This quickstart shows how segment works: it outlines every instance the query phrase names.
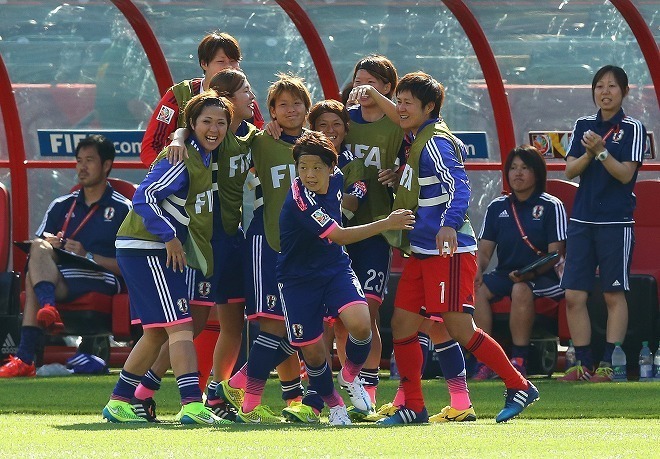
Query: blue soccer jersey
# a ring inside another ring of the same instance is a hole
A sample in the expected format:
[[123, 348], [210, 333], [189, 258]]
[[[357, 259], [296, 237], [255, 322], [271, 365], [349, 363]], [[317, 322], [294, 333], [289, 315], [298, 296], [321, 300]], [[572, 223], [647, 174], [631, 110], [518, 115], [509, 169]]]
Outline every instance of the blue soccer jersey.
[[[593, 160], [580, 176], [580, 183], [572, 209], [571, 220], [591, 224], [633, 224], [633, 213], [635, 206], [635, 198], [633, 190], [637, 177], [637, 171], [629, 183], [623, 184], [608, 172], [600, 161]], [[581, 143], [584, 133], [589, 129], [604, 138], [607, 152], [620, 162], [637, 162], [641, 166], [645, 146], [646, 130], [640, 121], [625, 115], [622, 109], [608, 121], [603, 121], [600, 109], [597, 114], [581, 118], [576, 121], [567, 155], [576, 158], [585, 154], [585, 148]]]
[[326, 194], [317, 194], [306, 189], [298, 176], [294, 181], [285, 201], [280, 217], [280, 238], [281, 248], [277, 265], [278, 281], [311, 276], [326, 276], [350, 266], [350, 261], [343, 247], [327, 239], [327, 235], [341, 222], [341, 204], [343, 185], [343, 175], [339, 169], [335, 168]]
[[[513, 216], [511, 207], [514, 202], [511, 196], [502, 196], [495, 199], [489, 204], [483, 224], [478, 238], [497, 243], [497, 263], [496, 271], [506, 273], [519, 269], [537, 260], [538, 256], [524, 241]], [[529, 241], [540, 250], [547, 252], [549, 244], [565, 240], [567, 223], [566, 213], [562, 202], [557, 198], [547, 193], [536, 193], [523, 202], [515, 201], [517, 215]]]

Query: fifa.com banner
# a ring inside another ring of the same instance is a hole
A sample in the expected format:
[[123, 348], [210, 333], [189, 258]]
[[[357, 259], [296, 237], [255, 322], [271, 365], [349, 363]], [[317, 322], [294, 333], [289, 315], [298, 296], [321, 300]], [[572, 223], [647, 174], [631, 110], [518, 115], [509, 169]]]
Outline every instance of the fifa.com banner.
[[38, 136], [40, 152], [40, 156], [49, 156], [70, 157], [75, 156], [75, 149], [77, 144], [83, 139], [90, 135], [97, 134], [101, 134], [114, 143], [117, 158], [139, 157], [141, 149], [141, 144], [144, 134], [144, 130], [43, 130], [38, 130]]
[[[565, 158], [567, 154], [572, 135], [572, 131], [529, 131], [529, 144], [538, 149], [541, 154], [547, 159], [552, 158]], [[653, 132], [647, 131], [647, 136], [644, 154], [644, 160], [652, 159], [656, 158], [654, 136]]]

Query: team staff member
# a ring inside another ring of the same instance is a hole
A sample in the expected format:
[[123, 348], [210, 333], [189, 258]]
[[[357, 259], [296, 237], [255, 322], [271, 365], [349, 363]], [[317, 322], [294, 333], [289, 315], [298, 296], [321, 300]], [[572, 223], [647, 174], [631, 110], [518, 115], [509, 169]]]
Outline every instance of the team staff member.
[[346, 360], [337, 377], [341, 386], [347, 389], [355, 408], [368, 412], [371, 407], [370, 399], [358, 377], [360, 369], [369, 354], [371, 338], [368, 308], [359, 282], [350, 266], [351, 262], [342, 246], [387, 230], [411, 229], [414, 219], [412, 212], [405, 210], [395, 211], [386, 218], [369, 224], [345, 228], [341, 227], [341, 203], [344, 187], [342, 173], [337, 167], [337, 153], [331, 141], [321, 133], [311, 131], [304, 134], [295, 144], [293, 153], [298, 175], [289, 191], [280, 215], [281, 250], [278, 257], [277, 274], [289, 341], [302, 350], [310, 382], [330, 409], [329, 421], [331, 425], [347, 425], [351, 423], [343, 401], [332, 384], [332, 372], [326, 361], [326, 350], [323, 338], [323, 324], [325, 316], [340, 317], [349, 333], [346, 348]]
[[131, 401], [141, 377], [155, 361], [163, 344], [168, 343], [171, 364], [179, 387], [182, 407], [175, 419], [185, 424], [219, 425], [230, 422], [214, 415], [211, 410], [203, 405], [193, 341], [193, 327], [188, 300], [188, 288], [184, 271], [187, 266], [202, 270], [207, 276], [214, 271], [211, 244], [213, 199], [211, 165], [211, 152], [220, 145], [231, 122], [233, 107], [227, 99], [221, 98], [214, 92], [207, 92], [193, 97], [186, 106], [185, 117], [192, 133], [186, 144], [189, 157], [173, 166], [166, 158], [167, 150], [162, 151], [133, 197], [134, 208], [120, 228], [116, 242], [118, 262], [126, 280], [132, 307], [143, 327], [144, 333], [129, 355], [108, 403], [103, 410], [103, 417], [112, 422], [139, 422], [156, 421], [137, 415]]
[[[544, 157], [533, 147], [526, 145], [514, 149], [509, 153], [504, 167], [506, 182], [513, 193], [495, 199], [489, 204], [479, 237], [478, 256], [478, 270], [474, 285], [477, 290], [474, 316], [475, 324], [488, 333], [492, 331], [492, 312], [490, 302], [503, 297], [511, 297], [511, 307], [509, 324], [512, 338], [511, 362], [521, 374], [526, 375], [526, 366], [535, 314], [534, 299], [538, 297], [548, 297], [558, 301], [565, 295], [559, 285], [559, 278], [553, 267], [558, 260], [554, 260], [527, 273], [519, 274], [518, 270], [534, 262], [541, 256], [555, 251], [563, 256], [565, 252], [566, 226], [566, 215], [562, 201], [545, 192], [547, 172]], [[491, 379], [495, 374], [486, 366], [481, 364], [473, 378], [478, 380]], [[490, 262], [496, 248], [498, 264], [492, 272], [484, 274]]]
[[[198, 58], [199, 64], [204, 74], [203, 78], [196, 78], [182, 81], [168, 89], [159, 102], [146, 128], [141, 147], [140, 159], [148, 168], [156, 157], [170, 142], [169, 136], [179, 127], [185, 127], [185, 121], [182, 108], [192, 96], [212, 88], [210, 82], [214, 75], [225, 68], [239, 68], [242, 57], [240, 47], [236, 39], [229, 34], [215, 31], [203, 37], [198, 46]], [[254, 105], [253, 123], [260, 129], [263, 125], [263, 119], [255, 100]]]
[[[131, 207], [130, 201], [114, 190], [107, 181], [115, 156], [115, 148], [111, 141], [100, 135], [92, 135], [80, 141], [76, 148], [76, 171], [81, 189], [56, 199], [51, 203], [36, 233], [37, 237], [31, 245], [29, 261], [25, 284], [26, 296], [20, 342], [16, 356], [10, 356], [8, 362], [0, 368], [0, 377], [35, 376], [34, 358], [36, 347], [40, 343], [44, 328], [61, 321], [55, 305], [57, 301], [69, 302], [86, 293], [94, 291], [112, 295], [120, 292], [119, 271], [114, 252], [114, 240], [121, 224]], [[105, 270], [91, 270], [74, 262], [59, 260], [53, 248], [63, 249], [94, 261]]]
[[[580, 118], [576, 122], [567, 155], [566, 176], [570, 179], [580, 176], [580, 184], [576, 195], [568, 230], [566, 265], [561, 285], [566, 291], [568, 325], [575, 348], [578, 365], [568, 370], [562, 381], [590, 380], [594, 382], [610, 382], [613, 378], [611, 359], [616, 342], [623, 342], [627, 331], [628, 313], [625, 291], [629, 290], [629, 275], [634, 244], [633, 217], [635, 198], [633, 191], [643, 159], [647, 130], [640, 121], [625, 115], [622, 106], [623, 99], [629, 94], [628, 77], [622, 68], [608, 64], [597, 71], [592, 82], [592, 99], [599, 109], [596, 114]], [[593, 373], [594, 360], [591, 351], [591, 327], [587, 306], [587, 297], [593, 286], [597, 266], [608, 312], [605, 351], [597, 370]]]

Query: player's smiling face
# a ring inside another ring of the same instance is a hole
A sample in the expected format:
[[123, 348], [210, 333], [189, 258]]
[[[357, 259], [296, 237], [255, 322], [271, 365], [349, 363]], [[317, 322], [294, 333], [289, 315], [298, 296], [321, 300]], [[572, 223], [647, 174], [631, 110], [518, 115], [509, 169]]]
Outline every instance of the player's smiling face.
[[305, 188], [313, 192], [320, 194], [326, 194], [329, 186], [330, 175], [332, 171], [331, 167], [325, 164], [319, 156], [306, 154], [299, 157], [297, 166], [298, 174]]
[[339, 151], [346, 134], [346, 128], [344, 122], [336, 113], [331, 112], [327, 112], [320, 115], [316, 120], [313, 129], [324, 133], [333, 143], [338, 152]]
[[241, 120], [247, 120], [253, 117], [255, 96], [250, 86], [249, 82], [246, 79], [243, 85], [238, 91], [237, 90], [230, 99], [234, 104], [234, 116]]
[[274, 100], [274, 107], [270, 107], [270, 112], [271, 118], [277, 121], [285, 134], [293, 136], [297, 136], [301, 134], [303, 125], [304, 125], [307, 113], [307, 108], [304, 101], [299, 97], [288, 91], [284, 91]]
[[405, 131], [409, 131], [416, 134], [420, 126], [425, 122], [429, 120], [429, 115], [433, 108], [434, 103], [430, 103], [423, 107], [421, 100], [413, 96], [411, 92], [407, 90], [397, 94], [396, 101], [396, 108], [399, 115], [399, 121], [400, 125]]
[[604, 118], [607, 119], [617, 113], [621, 107], [624, 95], [623, 90], [615, 78], [612, 72], [609, 72], [604, 74], [602, 78], [597, 82], [594, 91], [594, 99], [599, 108], [601, 109], [604, 115], [609, 115]]
[[[380, 79], [374, 76], [365, 69], [361, 69], [356, 72], [353, 82], [353, 87], [364, 85], [370, 85], [383, 95], [387, 95], [391, 89], [391, 83], [385, 83]], [[363, 107], [375, 106], [376, 104], [370, 97], [364, 96], [359, 102]]]
[[191, 124], [192, 128], [199, 143], [208, 153], [218, 147], [226, 135], [228, 127], [226, 112], [220, 106], [205, 106], [202, 110], [199, 116]]

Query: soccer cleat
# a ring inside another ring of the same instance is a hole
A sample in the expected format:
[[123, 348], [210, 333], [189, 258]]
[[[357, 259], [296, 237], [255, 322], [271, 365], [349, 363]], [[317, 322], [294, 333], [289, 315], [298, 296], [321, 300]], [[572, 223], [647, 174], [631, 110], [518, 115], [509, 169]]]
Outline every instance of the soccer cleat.
[[63, 332], [64, 328], [61, 317], [57, 309], [53, 305], [47, 304], [45, 306], [37, 311], [37, 325], [41, 328], [52, 334]]
[[421, 424], [429, 422], [428, 411], [424, 407], [421, 412], [416, 412], [404, 406], [398, 409], [395, 414], [387, 418], [381, 420], [376, 423], [379, 425], [391, 425], [414, 424]]
[[384, 419], [395, 414], [400, 407], [395, 405], [391, 402], [382, 405], [378, 410], [364, 417], [363, 421], [368, 422], [376, 422], [382, 419]]
[[346, 390], [354, 407], [363, 412], [368, 413], [373, 410], [370, 397], [364, 386], [364, 381], [357, 376], [352, 382], [345, 381], [342, 375], [342, 369], [338, 373], [337, 378], [340, 386]]
[[261, 404], [256, 406], [253, 410], [246, 413], [239, 409], [236, 420], [237, 423], [272, 424], [281, 423], [282, 419], [278, 416], [274, 414], [272, 410], [266, 405]]
[[497, 378], [497, 374], [487, 366], [485, 364], [479, 363], [478, 368], [474, 375], [473, 374], [472, 379], [477, 381], [493, 379]]
[[569, 368], [565, 373], [563, 377], [558, 378], [558, 381], [562, 382], [566, 382], [589, 381], [592, 377], [592, 372], [586, 367], [581, 365], [579, 360], [576, 365]]
[[10, 355], [7, 360], [7, 362], [0, 369], [0, 378], [27, 377], [32, 377], [36, 376], [36, 369], [34, 363], [30, 364], [24, 363], [20, 358]]
[[496, 417], [496, 422], [498, 423], [507, 421], [515, 417], [523, 411], [527, 407], [531, 405], [539, 399], [539, 393], [536, 387], [528, 380], [527, 381], [529, 386], [526, 390], [512, 389], [507, 389], [505, 395], [505, 406]]
[[124, 401], [111, 399], [104, 408], [102, 412], [102, 417], [109, 422], [118, 423], [147, 423], [148, 421], [144, 418], [137, 415], [132, 404]]
[[216, 395], [222, 398], [226, 402], [230, 404], [235, 410], [239, 411], [242, 406], [245, 394], [245, 390], [243, 389], [230, 387], [229, 380], [223, 380], [218, 386], [216, 391]]
[[143, 400], [133, 397], [130, 402], [133, 408], [134, 413], [138, 416], [145, 419], [148, 422], [153, 422], [157, 423], [161, 421], [159, 421], [156, 416], [156, 405], [155, 401], [152, 397]]
[[185, 425], [205, 425], [215, 427], [226, 426], [224, 425], [232, 424], [232, 421], [220, 418], [213, 414], [211, 410], [204, 406], [202, 402], [192, 402], [182, 406], [179, 412], [175, 417], [175, 421]]
[[607, 382], [613, 382], [613, 369], [609, 366], [600, 366], [591, 377], [590, 381], [594, 383]]
[[476, 413], [471, 405], [468, 409], [462, 410], [458, 410], [453, 408], [449, 406], [447, 406], [442, 409], [440, 413], [434, 415], [429, 418], [429, 422], [433, 423], [450, 422], [463, 422], [476, 421]]
[[352, 422], [365, 422], [365, 418], [368, 416], [376, 414], [376, 413], [373, 409], [368, 412], [364, 412], [360, 410], [354, 406], [351, 406], [347, 408], [348, 415]]
[[208, 401], [204, 405], [210, 410], [218, 417], [222, 419], [226, 419], [233, 422], [236, 422], [236, 411], [233, 407], [222, 401], [219, 403], [212, 405], [211, 406]]
[[348, 415], [345, 405], [338, 405], [329, 408], [329, 425], [334, 426], [339, 426], [350, 425], [352, 424], [351, 420]]
[[293, 401], [290, 405], [282, 410], [282, 416], [288, 421], [296, 423], [305, 423], [316, 424], [320, 422], [320, 415], [316, 413], [312, 407], [304, 404], [299, 401]]

